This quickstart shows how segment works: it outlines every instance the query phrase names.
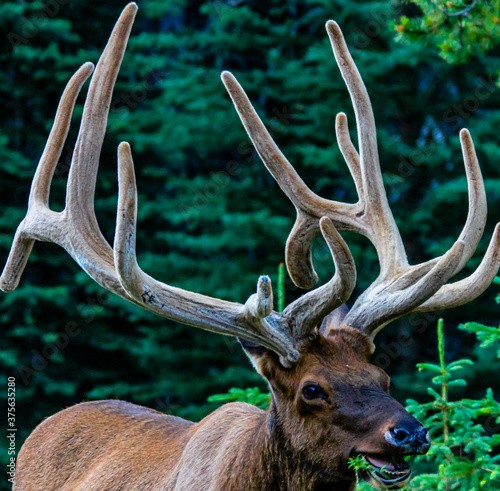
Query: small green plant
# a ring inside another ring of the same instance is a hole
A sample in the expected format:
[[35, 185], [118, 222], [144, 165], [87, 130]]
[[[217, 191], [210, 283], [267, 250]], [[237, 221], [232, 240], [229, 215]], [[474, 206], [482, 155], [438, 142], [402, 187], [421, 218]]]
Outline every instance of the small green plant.
[[[500, 360], [500, 326], [496, 327], [487, 326], [479, 323], [473, 322], [469, 322], [458, 327], [461, 329], [475, 334], [481, 343], [480, 347], [484, 348], [492, 346], [498, 346], [497, 352], [497, 356]], [[494, 284], [500, 285], [500, 277], [496, 277], [493, 281]], [[496, 298], [496, 302], [500, 304], [500, 293]]]
[[467, 385], [466, 381], [455, 375], [469, 365], [473, 365], [472, 360], [464, 359], [445, 364], [445, 345], [442, 318], [438, 322], [438, 339], [439, 365], [430, 363], [421, 363], [417, 365], [418, 369], [432, 377], [428, 392], [434, 400], [423, 404], [413, 400], [408, 401], [407, 410], [428, 427], [432, 443], [431, 448], [425, 456], [416, 457], [415, 461], [430, 464], [427, 471], [415, 477], [408, 486], [409, 490], [453, 490], [459, 491], [486, 490], [497, 491], [500, 487], [500, 456], [498, 452], [500, 444], [500, 434], [493, 434], [500, 426], [500, 403], [495, 400], [492, 390], [488, 389], [484, 398], [479, 400], [465, 399], [454, 401], [450, 398], [450, 389]]
[[266, 409], [270, 403], [270, 393], [262, 393], [257, 387], [244, 389], [236, 388], [229, 389], [228, 393], [212, 395], [208, 399], [209, 402], [245, 402], [256, 406], [262, 409]]
[[285, 307], [285, 263], [280, 263], [278, 267], [278, 274], [277, 297], [277, 308], [278, 312], [282, 312]]
[[350, 468], [357, 472], [367, 470], [371, 467], [364, 456], [360, 455], [355, 456], [357, 457], [353, 457], [349, 459], [349, 468]]
[[[474, 333], [481, 342], [481, 347], [484, 348], [497, 345], [500, 345], [500, 331], [500, 327], [493, 327], [474, 322], [469, 322], [458, 327], [461, 329], [473, 333]], [[497, 356], [500, 360], [500, 346], [499, 347], [497, 352]]]

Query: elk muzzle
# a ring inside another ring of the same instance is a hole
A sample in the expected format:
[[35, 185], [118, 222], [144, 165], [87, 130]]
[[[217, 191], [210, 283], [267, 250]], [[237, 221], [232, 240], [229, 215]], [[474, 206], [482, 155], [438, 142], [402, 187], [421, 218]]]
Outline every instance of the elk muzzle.
[[404, 459], [407, 455], [424, 454], [430, 449], [430, 438], [427, 429], [414, 418], [405, 412], [401, 417], [384, 432], [384, 451], [380, 453], [362, 452], [365, 464], [364, 470], [358, 472], [358, 476], [377, 489], [388, 490], [400, 489], [406, 485], [411, 475], [411, 470], [408, 464]]

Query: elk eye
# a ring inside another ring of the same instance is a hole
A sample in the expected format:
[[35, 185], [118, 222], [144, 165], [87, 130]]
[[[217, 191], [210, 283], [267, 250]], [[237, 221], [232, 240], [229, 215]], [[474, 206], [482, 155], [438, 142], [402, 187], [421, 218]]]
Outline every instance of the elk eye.
[[327, 396], [323, 389], [319, 386], [310, 384], [311, 385], [307, 385], [302, 389], [302, 393], [305, 399], [311, 400], [320, 398], [326, 400]]

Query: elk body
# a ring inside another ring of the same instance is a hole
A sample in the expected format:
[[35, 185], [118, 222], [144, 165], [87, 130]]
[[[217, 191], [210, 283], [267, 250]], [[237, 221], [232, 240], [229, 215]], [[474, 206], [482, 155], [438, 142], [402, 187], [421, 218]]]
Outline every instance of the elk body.
[[[441, 257], [414, 266], [408, 263], [403, 243], [387, 201], [379, 165], [374, 117], [366, 90], [337, 24], [330, 20], [326, 26], [338, 64], [356, 110], [359, 152], [351, 142], [344, 113], [337, 115], [337, 141], [356, 184], [359, 201], [351, 205], [319, 198], [306, 186], [273, 141], [235, 78], [226, 71], [221, 77], [262, 160], [297, 209], [297, 220], [286, 246], [287, 268], [295, 284], [311, 289], [318, 280], [310, 258], [311, 241], [321, 233], [329, 247], [337, 272], [328, 283], [305, 294], [280, 313], [274, 311], [270, 278], [260, 277], [256, 292], [243, 304], [218, 300], [164, 284], [144, 273], [137, 264], [135, 252], [137, 197], [130, 145], [121, 143], [118, 152], [119, 194], [115, 239], [113, 250], [99, 231], [93, 205], [97, 169], [113, 88], [138, 6], [132, 3], [123, 11], [92, 77], [69, 175], [65, 210], [56, 213], [48, 208], [50, 182], [66, 138], [75, 101], [80, 89], [93, 70], [93, 64], [85, 63], [70, 80], [62, 96], [53, 127], [32, 184], [27, 215], [18, 228], [0, 283], [4, 292], [16, 288], [35, 240], [52, 241], [65, 248], [84, 270], [103, 287], [163, 317], [219, 333], [237, 336], [256, 369], [269, 383], [273, 399], [267, 412], [241, 402], [224, 405], [197, 424], [121, 401], [88, 402], [66, 409], [41, 423], [23, 445], [18, 458], [14, 489], [18, 491], [82, 490], [111, 490], [244, 491], [353, 490], [356, 476], [348, 466], [349, 457], [363, 455], [369, 468], [359, 474], [380, 489], [399, 489], [407, 483], [411, 472], [402, 457], [428, 451], [429, 439], [426, 429], [389, 396], [389, 378], [383, 371], [368, 362], [376, 333], [391, 321], [406, 314], [458, 306], [475, 298], [487, 288], [498, 270], [500, 261], [500, 229], [498, 224], [485, 257], [476, 271], [466, 279], [446, 284], [471, 258], [483, 233], [486, 217], [486, 196], [471, 137], [465, 129], [460, 134], [469, 188], [469, 213], [463, 231], [451, 249]], [[355, 285], [356, 271], [352, 256], [338, 229], [364, 234], [375, 245], [380, 263], [380, 276], [348, 309], [345, 305]]]

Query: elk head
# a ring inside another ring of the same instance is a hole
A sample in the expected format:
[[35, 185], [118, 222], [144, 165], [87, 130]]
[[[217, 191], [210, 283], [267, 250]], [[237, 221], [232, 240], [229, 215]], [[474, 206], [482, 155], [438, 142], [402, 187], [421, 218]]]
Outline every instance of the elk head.
[[[478, 245], [486, 220], [486, 196], [471, 137], [465, 129], [460, 134], [469, 188], [469, 212], [465, 227], [453, 247], [441, 257], [416, 265], [410, 265], [384, 190], [378, 155], [374, 117], [368, 94], [337, 24], [330, 20], [326, 26], [338, 65], [349, 90], [356, 114], [359, 153], [351, 141], [344, 113], [337, 114], [336, 127], [338, 144], [353, 177], [359, 197], [357, 204], [342, 203], [321, 198], [307, 187], [273, 141], [236, 79], [227, 71], [221, 76], [247, 131], [262, 160], [297, 210], [297, 220], [286, 244], [287, 269], [296, 285], [310, 290], [318, 280], [311, 261], [311, 242], [320, 233], [328, 245], [336, 268], [335, 276], [323, 286], [310, 291], [279, 313], [273, 310], [271, 279], [260, 277], [256, 292], [243, 304], [223, 301], [167, 285], [142, 272], [137, 262], [135, 250], [137, 210], [137, 195], [131, 151], [128, 143], [121, 143], [118, 150], [119, 195], [114, 247], [110, 247], [99, 230], [93, 204], [97, 169], [113, 90], [137, 8], [133, 2], [125, 8], [101, 57], [91, 81], [69, 175], [65, 210], [56, 213], [48, 207], [51, 180], [67, 135], [76, 97], [94, 67], [90, 62], [83, 65], [70, 80], [62, 96], [53, 127], [32, 184], [27, 215], [18, 227], [12, 249], [0, 281], [1, 290], [12, 291], [18, 284], [35, 239], [60, 244], [94, 280], [108, 290], [160, 316], [214, 332], [238, 337], [257, 370], [268, 380], [273, 395], [268, 417], [268, 429], [274, 444], [329, 482], [354, 480], [348, 465], [348, 458], [362, 453], [370, 466], [364, 476], [381, 489], [400, 489], [411, 474], [402, 456], [426, 452], [430, 444], [426, 429], [389, 396], [389, 376], [368, 361], [376, 333], [391, 321], [406, 314], [454, 307], [474, 299], [488, 287], [500, 266], [500, 228], [498, 224], [483, 261], [471, 276], [455, 283], [445, 284], [466, 265]], [[375, 245], [380, 263], [380, 274], [370, 287], [358, 297], [349, 310], [345, 305], [356, 283], [356, 270], [349, 248], [338, 231], [352, 231], [364, 235]]]
[[397, 489], [407, 483], [411, 472], [404, 459], [406, 455], [427, 453], [430, 441], [427, 430], [389, 395], [390, 380], [383, 370], [367, 362], [371, 351], [371, 345], [367, 338], [356, 330], [345, 327], [340, 328], [324, 323], [325, 331], [312, 339], [301, 348], [301, 355], [297, 363], [290, 368], [284, 368], [275, 354], [267, 349], [242, 343], [256, 368], [269, 382], [272, 394], [271, 412], [280, 441], [287, 441], [290, 454], [297, 460], [323, 466], [323, 473], [328, 475], [328, 482], [353, 481], [353, 471], [349, 469], [349, 458], [362, 455], [370, 471], [360, 472], [359, 477], [369, 480], [373, 486], [383, 489]]

